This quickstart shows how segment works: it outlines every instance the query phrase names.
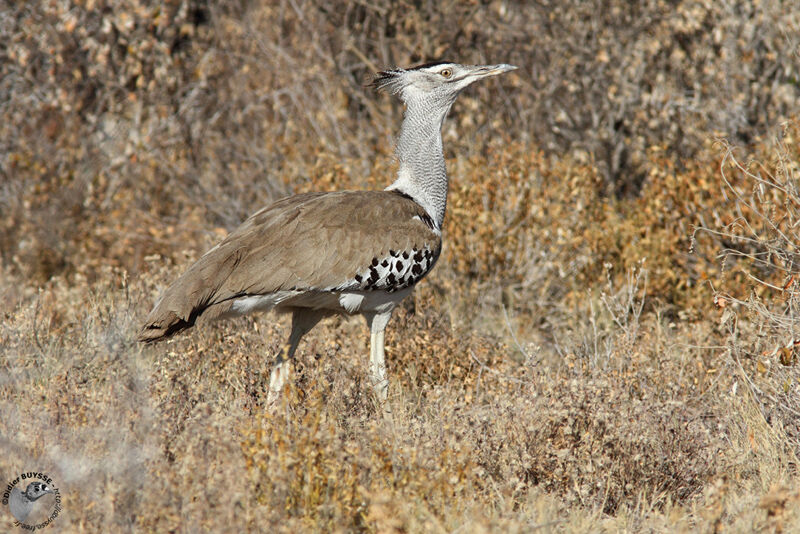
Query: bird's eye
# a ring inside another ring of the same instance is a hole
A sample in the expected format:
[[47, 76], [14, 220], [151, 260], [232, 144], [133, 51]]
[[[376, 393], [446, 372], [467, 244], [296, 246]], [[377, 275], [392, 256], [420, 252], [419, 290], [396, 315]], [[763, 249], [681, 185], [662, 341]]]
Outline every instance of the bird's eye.
[[440, 71], [440, 75], [444, 77], [445, 78], [450, 78], [452, 75], [452, 70], [448, 68], [447, 68]]

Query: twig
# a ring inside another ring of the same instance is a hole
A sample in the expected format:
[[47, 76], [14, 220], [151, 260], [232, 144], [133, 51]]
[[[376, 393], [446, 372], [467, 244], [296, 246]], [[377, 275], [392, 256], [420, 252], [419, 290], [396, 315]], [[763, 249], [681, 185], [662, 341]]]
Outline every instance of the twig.
[[512, 377], [506, 375], [496, 370], [492, 369], [482, 362], [475, 356], [474, 351], [470, 348], [470, 354], [473, 360], [479, 365], [481, 369], [496, 375], [501, 378], [512, 382], [520, 384], [524, 383], [522, 380]]
[[526, 359], [526, 363], [531, 360], [531, 356], [527, 352], [521, 345], [518, 340], [515, 334], [511, 325], [506, 306], [503, 305], [504, 318], [510, 334], [513, 340], [515, 345], [520, 352], [524, 355]]

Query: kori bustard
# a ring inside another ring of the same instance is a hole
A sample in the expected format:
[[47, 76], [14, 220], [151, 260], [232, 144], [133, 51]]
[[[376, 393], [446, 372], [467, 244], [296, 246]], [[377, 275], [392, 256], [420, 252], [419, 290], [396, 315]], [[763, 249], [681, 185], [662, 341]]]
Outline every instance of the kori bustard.
[[442, 62], [380, 72], [371, 85], [398, 95], [406, 106], [396, 150], [399, 167], [396, 180], [383, 191], [348, 191], [301, 194], [282, 199], [258, 211], [197, 261], [165, 291], [147, 317], [138, 339], [147, 342], [161, 340], [203, 321], [270, 309], [292, 314], [291, 333], [272, 370], [267, 403], [273, 406], [287, 379], [290, 362], [302, 337], [327, 315], [362, 313], [370, 330], [370, 379], [381, 404], [387, 399], [388, 385], [384, 352], [384, 331], [394, 308], [433, 267], [441, 252], [441, 232], [446, 208], [448, 181], [442, 147], [441, 126], [459, 92], [477, 80], [517, 69], [507, 64], [476, 66]]

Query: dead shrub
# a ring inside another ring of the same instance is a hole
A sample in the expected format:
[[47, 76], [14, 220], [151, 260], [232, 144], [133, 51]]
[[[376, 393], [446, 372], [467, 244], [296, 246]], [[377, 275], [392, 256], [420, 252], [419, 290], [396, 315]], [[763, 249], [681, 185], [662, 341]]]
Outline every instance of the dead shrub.
[[[720, 171], [724, 192], [729, 200], [729, 214], [724, 227], [700, 227], [699, 231], [714, 235], [720, 247], [719, 255], [723, 272], [743, 275], [748, 283], [738, 284], [723, 281], [715, 293], [714, 300], [729, 334], [729, 353], [735, 372], [741, 376], [743, 388], [758, 402], [764, 419], [789, 440], [788, 446], [796, 455], [800, 450], [800, 375], [797, 352], [800, 345], [800, 335], [797, 331], [800, 300], [796, 278], [800, 276], [797, 249], [800, 238], [800, 153], [797, 148], [798, 121], [787, 122], [772, 146], [744, 162], [732, 146], [725, 146], [725, 154]], [[746, 317], [747, 321], [738, 320], [740, 315]]]

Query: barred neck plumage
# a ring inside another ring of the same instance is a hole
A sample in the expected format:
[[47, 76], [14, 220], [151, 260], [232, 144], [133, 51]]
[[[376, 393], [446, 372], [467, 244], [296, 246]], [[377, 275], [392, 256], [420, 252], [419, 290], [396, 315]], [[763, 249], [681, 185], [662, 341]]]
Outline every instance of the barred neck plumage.
[[386, 190], [396, 190], [409, 196], [423, 208], [431, 219], [437, 232], [441, 231], [446, 209], [448, 182], [442, 147], [441, 129], [443, 122], [459, 93], [465, 88], [477, 80], [507, 72], [516, 68], [508, 64], [474, 66], [443, 62], [436, 62], [409, 69], [393, 69], [380, 72], [371, 84], [378, 89], [385, 89], [399, 96], [406, 105], [404, 119], [399, 136], [396, 153], [399, 161], [398, 179]]
[[455, 99], [455, 93], [452, 98], [445, 102], [438, 100], [434, 102], [428, 99], [409, 99], [406, 103], [405, 114], [397, 144], [396, 153], [399, 162], [398, 177], [387, 189], [400, 191], [408, 195], [424, 208], [432, 220], [437, 231], [441, 230], [446, 210], [448, 182], [442, 145], [441, 129], [443, 122]]

